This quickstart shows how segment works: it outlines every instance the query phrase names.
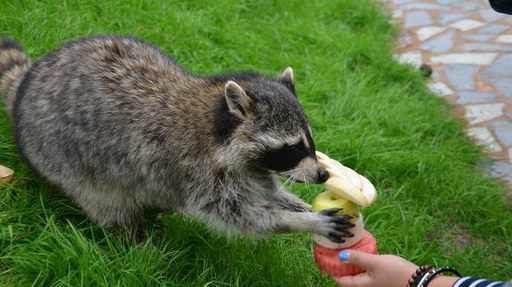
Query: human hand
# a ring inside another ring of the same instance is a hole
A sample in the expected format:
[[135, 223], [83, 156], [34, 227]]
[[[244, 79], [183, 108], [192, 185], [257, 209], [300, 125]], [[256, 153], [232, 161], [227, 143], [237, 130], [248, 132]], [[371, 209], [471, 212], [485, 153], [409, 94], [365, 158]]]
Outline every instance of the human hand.
[[346, 287], [404, 287], [415, 271], [418, 267], [418, 266], [400, 257], [393, 255], [375, 255], [353, 250], [348, 250], [341, 253], [340, 258], [348, 258], [342, 253], [349, 252], [348, 260], [342, 260], [349, 264], [354, 265], [366, 270], [366, 272], [353, 276], [333, 277], [333, 279], [339, 286]]

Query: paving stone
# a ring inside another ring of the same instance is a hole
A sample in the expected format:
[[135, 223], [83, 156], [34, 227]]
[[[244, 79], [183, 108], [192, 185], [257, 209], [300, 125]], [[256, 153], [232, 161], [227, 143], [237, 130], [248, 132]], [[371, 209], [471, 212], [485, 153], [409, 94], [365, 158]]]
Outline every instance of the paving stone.
[[493, 129], [496, 135], [502, 144], [508, 147], [512, 147], [512, 124], [508, 124], [510, 125], [505, 125], [494, 127]]
[[403, 14], [403, 10], [394, 10], [392, 14], [392, 18], [396, 19], [400, 18]]
[[433, 20], [429, 13], [424, 11], [414, 11], [412, 12], [406, 13], [406, 14], [404, 18], [404, 27], [407, 28], [430, 25], [433, 23]]
[[488, 124], [488, 126], [494, 129], [494, 128], [503, 127], [512, 127], [512, 123], [510, 121], [504, 120], [496, 120], [498, 121], [493, 121]]
[[[444, 64], [439, 71], [435, 70], [430, 78], [436, 78], [436, 82], [427, 83], [428, 88], [439, 96], [458, 95], [455, 104], [463, 105], [469, 124], [487, 123], [485, 127], [474, 127], [467, 130], [468, 135], [473, 136], [477, 143], [484, 145], [491, 152], [507, 152], [512, 160], [512, 111], [506, 113], [511, 121], [495, 120], [504, 114], [504, 109], [512, 104], [512, 55], [506, 58], [504, 52], [512, 52], [512, 18], [492, 10], [486, 0], [386, 0], [395, 3], [394, 19], [402, 17], [405, 30], [411, 32], [407, 35], [402, 35], [402, 41], [399, 45], [413, 51], [396, 56], [401, 63], [409, 63], [416, 67], [422, 64], [422, 58], [428, 61], [429, 52], [437, 54], [430, 58], [431, 64]], [[507, 180], [512, 184], [512, 164], [508, 163], [491, 164], [489, 175]], [[485, 71], [485, 75], [495, 88], [497, 92], [481, 92], [475, 78], [480, 70]], [[502, 102], [495, 102], [498, 93], [510, 97]], [[466, 33], [457, 32], [447, 37], [448, 32], [452, 32], [452, 28]], [[444, 54], [454, 47], [457, 49], [457, 53]], [[423, 55], [419, 53], [416, 42], [421, 50], [426, 50]], [[444, 40], [435, 40], [444, 36]], [[504, 146], [510, 144], [510, 149]], [[503, 140], [503, 146], [499, 140]]]
[[458, 29], [462, 31], [467, 31], [481, 27], [485, 25], [483, 22], [478, 21], [470, 19], [465, 19], [453, 23], [447, 26], [457, 29]]
[[456, 100], [455, 104], [467, 104], [471, 103], [488, 102], [496, 99], [496, 95], [495, 93], [475, 92], [458, 92], [457, 95], [458, 95], [458, 99]]
[[400, 48], [404, 49], [405, 48], [413, 43], [413, 41], [412, 37], [408, 34], [404, 34], [399, 37], [399, 44]]
[[461, 8], [466, 11], [473, 11], [478, 9], [482, 7], [482, 4], [478, 2], [472, 1], [465, 1], [461, 2], [458, 2], [453, 4]]
[[490, 132], [486, 127], [473, 127], [475, 128], [470, 128], [466, 129], [466, 133], [471, 137], [475, 138], [476, 142], [481, 145], [487, 147], [490, 152], [501, 152], [502, 150], [501, 146], [498, 144]]
[[415, 67], [415, 68], [419, 68], [423, 62], [421, 52], [417, 51], [412, 51], [414, 52], [407, 52], [400, 54], [395, 55], [395, 58], [401, 63], [405, 64], [409, 64]]
[[395, 4], [402, 4], [412, 2], [416, 0], [393, 0], [391, 1]]
[[437, 70], [435, 70], [432, 72], [431, 79], [436, 80], [434, 79], [439, 79], [443, 76], [441, 72]]
[[495, 60], [485, 73], [482, 75], [491, 77], [494, 76], [512, 76], [512, 54], [503, 54]]
[[436, 56], [431, 57], [430, 60], [433, 63], [456, 64], [465, 64], [484, 65], [488, 65], [492, 63], [498, 54], [496, 53], [454, 53], [452, 54], [443, 54]]
[[436, 2], [439, 4], [444, 5], [451, 4], [457, 2], [464, 1], [462, 0], [437, 0]]
[[465, 34], [460, 36], [465, 39], [467, 39], [481, 41], [488, 41], [492, 39], [496, 35], [484, 34]]
[[495, 162], [485, 169], [484, 174], [489, 177], [500, 179], [510, 182], [512, 181], [512, 165], [507, 163], [499, 162]]
[[416, 35], [419, 40], [422, 41], [426, 40], [446, 30], [446, 27], [432, 26], [427, 26], [421, 28], [416, 31]]
[[492, 9], [486, 9], [478, 12], [480, 15], [486, 22], [490, 22], [498, 20], [503, 18], [506, 15], [497, 12]]
[[463, 13], [443, 13], [438, 16], [438, 21], [440, 25], [445, 25], [461, 19], [463, 19], [469, 16], [469, 14]]
[[512, 43], [512, 35], [501, 35], [497, 37], [496, 42], [503, 43]]
[[437, 95], [444, 97], [455, 94], [454, 93], [453, 90], [450, 89], [445, 83], [441, 82], [430, 82], [432, 83], [427, 83], [427, 86], [431, 92]]
[[415, 3], [410, 3], [402, 6], [399, 8], [406, 10], [411, 10], [415, 9], [420, 10], [447, 10], [447, 7], [445, 7], [440, 5], [422, 2], [413, 2]]
[[405, 30], [400, 33], [398, 44], [399, 43], [400, 43], [400, 47], [403, 48], [404, 48], [410, 45], [414, 42], [412, 38], [411, 32]]
[[503, 115], [503, 109], [506, 104], [498, 103], [493, 104], [486, 104], [470, 105], [464, 106], [466, 112], [465, 116], [469, 123], [470, 124], [474, 124], [489, 120]]
[[467, 52], [480, 51], [504, 51], [508, 52], [512, 51], [512, 46], [505, 45], [501, 45], [485, 43], [469, 43], [467, 44], [462, 44], [460, 48], [460, 50]]
[[487, 27], [482, 28], [477, 31], [479, 33], [486, 33], [495, 34], [499, 34], [511, 28], [510, 27], [509, 25], [496, 24], [493, 24], [489, 25], [485, 26]]
[[474, 90], [475, 86], [474, 79], [475, 74], [480, 70], [480, 66], [474, 65], [448, 65], [445, 69], [445, 73], [448, 80], [452, 87], [456, 89], [467, 90]]
[[512, 98], [512, 78], [492, 78], [491, 81], [492, 83], [498, 91], [506, 97]]
[[421, 49], [430, 51], [436, 53], [441, 53], [449, 51], [453, 46], [454, 45], [453, 36], [455, 35], [455, 31], [452, 30], [445, 33], [425, 42], [419, 46]]

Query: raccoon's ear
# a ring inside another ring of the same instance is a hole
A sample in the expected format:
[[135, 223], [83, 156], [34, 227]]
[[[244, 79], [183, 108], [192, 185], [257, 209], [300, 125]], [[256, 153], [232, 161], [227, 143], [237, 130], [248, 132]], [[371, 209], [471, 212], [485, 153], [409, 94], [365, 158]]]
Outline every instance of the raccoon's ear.
[[225, 86], [225, 96], [229, 111], [231, 113], [237, 116], [242, 119], [246, 118], [249, 111], [250, 106], [252, 102], [252, 100], [244, 91], [238, 84], [232, 81], [228, 81]]
[[287, 67], [282, 73], [279, 77], [279, 81], [289, 88], [290, 90], [294, 92], [294, 78], [293, 71], [291, 67]]

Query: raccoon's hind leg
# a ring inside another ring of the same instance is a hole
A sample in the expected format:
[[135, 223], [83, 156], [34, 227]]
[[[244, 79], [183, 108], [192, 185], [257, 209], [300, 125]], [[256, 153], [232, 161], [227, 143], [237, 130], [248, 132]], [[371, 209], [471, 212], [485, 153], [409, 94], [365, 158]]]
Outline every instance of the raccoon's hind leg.
[[139, 241], [143, 239], [145, 223], [142, 208], [131, 194], [119, 187], [105, 186], [94, 184], [81, 182], [80, 184], [68, 184], [61, 187], [65, 194], [71, 197], [84, 212], [94, 221], [102, 226], [107, 228], [120, 227], [126, 230], [130, 238], [134, 237]]

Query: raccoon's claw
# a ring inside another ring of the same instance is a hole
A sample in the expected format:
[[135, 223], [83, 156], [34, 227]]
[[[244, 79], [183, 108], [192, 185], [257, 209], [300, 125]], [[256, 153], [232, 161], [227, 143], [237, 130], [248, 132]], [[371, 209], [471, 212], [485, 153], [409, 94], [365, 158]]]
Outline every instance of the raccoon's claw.
[[323, 217], [323, 221], [324, 225], [320, 233], [328, 238], [332, 241], [338, 243], [343, 243], [346, 241], [341, 238], [343, 237], [353, 237], [354, 234], [346, 230], [353, 227], [356, 225], [346, 222], [354, 217], [347, 215], [333, 215], [339, 212], [342, 208], [332, 208], [330, 209], [325, 209], [318, 212], [319, 215]]
[[348, 228], [354, 227], [354, 224], [344, 224], [349, 220], [353, 218], [353, 217], [349, 215], [340, 215], [336, 216], [332, 216], [331, 222], [335, 222], [335, 223], [347, 225], [352, 225], [347, 227]]
[[349, 228], [353, 226], [353, 224], [345, 224], [345, 225], [334, 227], [334, 230], [328, 233], [326, 237], [330, 240], [336, 243], [343, 243], [346, 241], [341, 237], [354, 237], [354, 234], [350, 232], [346, 231], [346, 228]]
[[[341, 208], [329, 208], [331, 209], [326, 209], [319, 211], [319, 214], [326, 215], [331, 217], [331, 222], [340, 223], [340, 224], [344, 223], [349, 220], [353, 218], [352, 216], [348, 215], [334, 215], [343, 209]], [[353, 226], [353, 225], [349, 227], [346, 228], [354, 227]]]
[[332, 216], [336, 213], [342, 210], [342, 208], [330, 208], [328, 209], [324, 209], [319, 211], [318, 213], [324, 215]]
[[330, 234], [326, 237], [331, 241], [337, 243], [343, 243], [346, 241], [340, 238], [342, 237], [338, 236], [337, 236], [333, 234]]
[[354, 237], [354, 234], [350, 232], [344, 230], [340, 230], [336, 229], [335, 231], [330, 233], [330, 235], [334, 235], [340, 237]]
[[330, 239], [332, 241], [338, 243], [343, 243], [346, 241], [341, 237], [354, 237], [354, 234], [343, 229], [335, 228], [335, 230], [328, 233], [326, 237]]

